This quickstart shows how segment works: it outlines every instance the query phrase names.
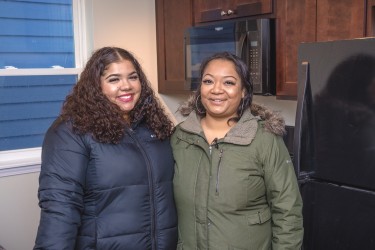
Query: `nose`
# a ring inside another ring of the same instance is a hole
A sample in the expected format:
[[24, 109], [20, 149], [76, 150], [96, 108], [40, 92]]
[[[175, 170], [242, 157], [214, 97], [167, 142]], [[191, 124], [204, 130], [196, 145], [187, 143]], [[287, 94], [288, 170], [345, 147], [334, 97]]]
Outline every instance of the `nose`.
[[212, 86], [211, 92], [214, 93], [221, 93], [222, 89], [222, 86], [220, 82], [216, 81]]
[[126, 79], [122, 79], [120, 82], [119, 89], [123, 91], [126, 91], [131, 90], [132, 87], [131, 86], [130, 82]]

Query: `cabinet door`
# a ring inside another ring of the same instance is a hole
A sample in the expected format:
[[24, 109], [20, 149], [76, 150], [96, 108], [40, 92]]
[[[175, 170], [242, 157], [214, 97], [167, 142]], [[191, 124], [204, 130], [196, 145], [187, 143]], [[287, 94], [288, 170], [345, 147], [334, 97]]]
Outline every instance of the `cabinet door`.
[[366, 33], [366, 0], [343, 0], [339, 1], [335, 0], [317, 0], [317, 41], [324, 41], [348, 39], [364, 37]]
[[156, 19], [157, 41], [158, 83], [158, 89], [160, 93], [168, 94], [169, 93], [187, 93], [190, 91], [185, 88], [185, 68], [184, 45], [184, 33], [186, 28], [192, 26], [192, 4], [191, 0], [156, 0]]
[[296, 99], [297, 93], [297, 59], [298, 47], [301, 42], [312, 42], [316, 40], [316, 0], [277, 0], [275, 4], [277, 20], [276, 21], [276, 82], [277, 84], [276, 93], [279, 99]]
[[276, 24], [276, 67], [277, 95], [279, 99], [296, 99], [297, 95], [297, 69], [298, 47], [301, 42], [309, 42], [347, 39], [364, 37], [366, 34], [366, 0], [277, 0], [276, 3], [276, 13], [277, 17]]
[[245, 17], [272, 13], [272, 0], [230, 0], [226, 1], [222, 0], [194, 0], [194, 19], [195, 23], [201, 23], [206, 22], [223, 20], [235, 18]]
[[366, 36], [375, 36], [375, 0], [368, 0], [367, 7], [367, 23], [366, 28], [367, 26]]

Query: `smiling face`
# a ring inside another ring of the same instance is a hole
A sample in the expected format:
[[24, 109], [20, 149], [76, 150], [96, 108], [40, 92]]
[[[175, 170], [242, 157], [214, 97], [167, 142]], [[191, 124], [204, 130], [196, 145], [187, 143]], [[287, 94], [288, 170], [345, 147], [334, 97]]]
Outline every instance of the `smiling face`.
[[209, 62], [202, 75], [201, 94], [201, 101], [206, 110], [206, 117], [221, 118], [229, 119], [237, 116], [237, 110], [243, 97], [245, 92], [242, 87], [241, 79], [236, 70], [233, 62], [226, 60], [216, 59]]
[[101, 77], [101, 86], [103, 94], [112, 102], [118, 105], [121, 109], [127, 113], [129, 113], [135, 106], [140, 97], [141, 91], [141, 83], [138, 74], [135, 69], [134, 65], [128, 60], [121, 60], [121, 61], [109, 64]]

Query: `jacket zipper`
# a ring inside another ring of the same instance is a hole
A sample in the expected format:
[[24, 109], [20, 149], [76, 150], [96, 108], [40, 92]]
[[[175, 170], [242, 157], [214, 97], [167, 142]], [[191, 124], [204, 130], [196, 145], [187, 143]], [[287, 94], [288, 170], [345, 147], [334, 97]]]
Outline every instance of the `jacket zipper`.
[[134, 140], [137, 146], [141, 151], [142, 154], [146, 160], [147, 169], [149, 180], [150, 203], [151, 211], [151, 231], [152, 249], [156, 249], [156, 240], [155, 236], [156, 226], [155, 213], [156, 215], [154, 203], [155, 202], [154, 197], [153, 176], [152, 170], [150, 164], [150, 160], [146, 152], [139, 142], [137, 138], [131, 134], [135, 133], [134, 132], [134, 130], [130, 129], [129, 128], [129, 133], [130, 137]]
[[220, 174], [221, 162], [223, 154], [223, 149], [220, 149], [219, 158], [217, 170], [216, 183], [216, 195], [220, 194], [219, 193], [219, 186]]

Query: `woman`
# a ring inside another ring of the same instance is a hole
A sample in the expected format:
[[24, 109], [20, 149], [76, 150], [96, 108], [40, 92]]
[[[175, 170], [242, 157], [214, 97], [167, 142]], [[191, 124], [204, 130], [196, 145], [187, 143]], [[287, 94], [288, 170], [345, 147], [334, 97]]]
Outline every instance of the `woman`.
[[123, 49], [114, 47], [105, 47], [96, 51], [89, 60], [71, 94], [67, 96], [61, 114], [46, 134], [42, 150], [42, 163], [39, 183], [39, 204], [41, 208], [40, 223], [34, 249], [175, 249], [177, 241], [177, 221], [172, 189], [173, 161], [169, 138], [172, 132], [173, 126], [158, 102], [140, 65], [131, 53]]
[[302, 214], [302, 202], [290, 157], [281, 136], [284, 131], [284, 124], [282, 119], [272, 112], [252, 103], [252, 93], [253, 89], [247, 66], [237, 57], [226, 52], [213, 55], [201, 64], [201, 83], [197, 91], [187, 104], [179, 109], [188, 118], [177, 126], [171, 140], [175, 162], [174, 190], [178, 216], [179, 238], [178, 249], [257, 249], [299, 249], [303, 237]]

